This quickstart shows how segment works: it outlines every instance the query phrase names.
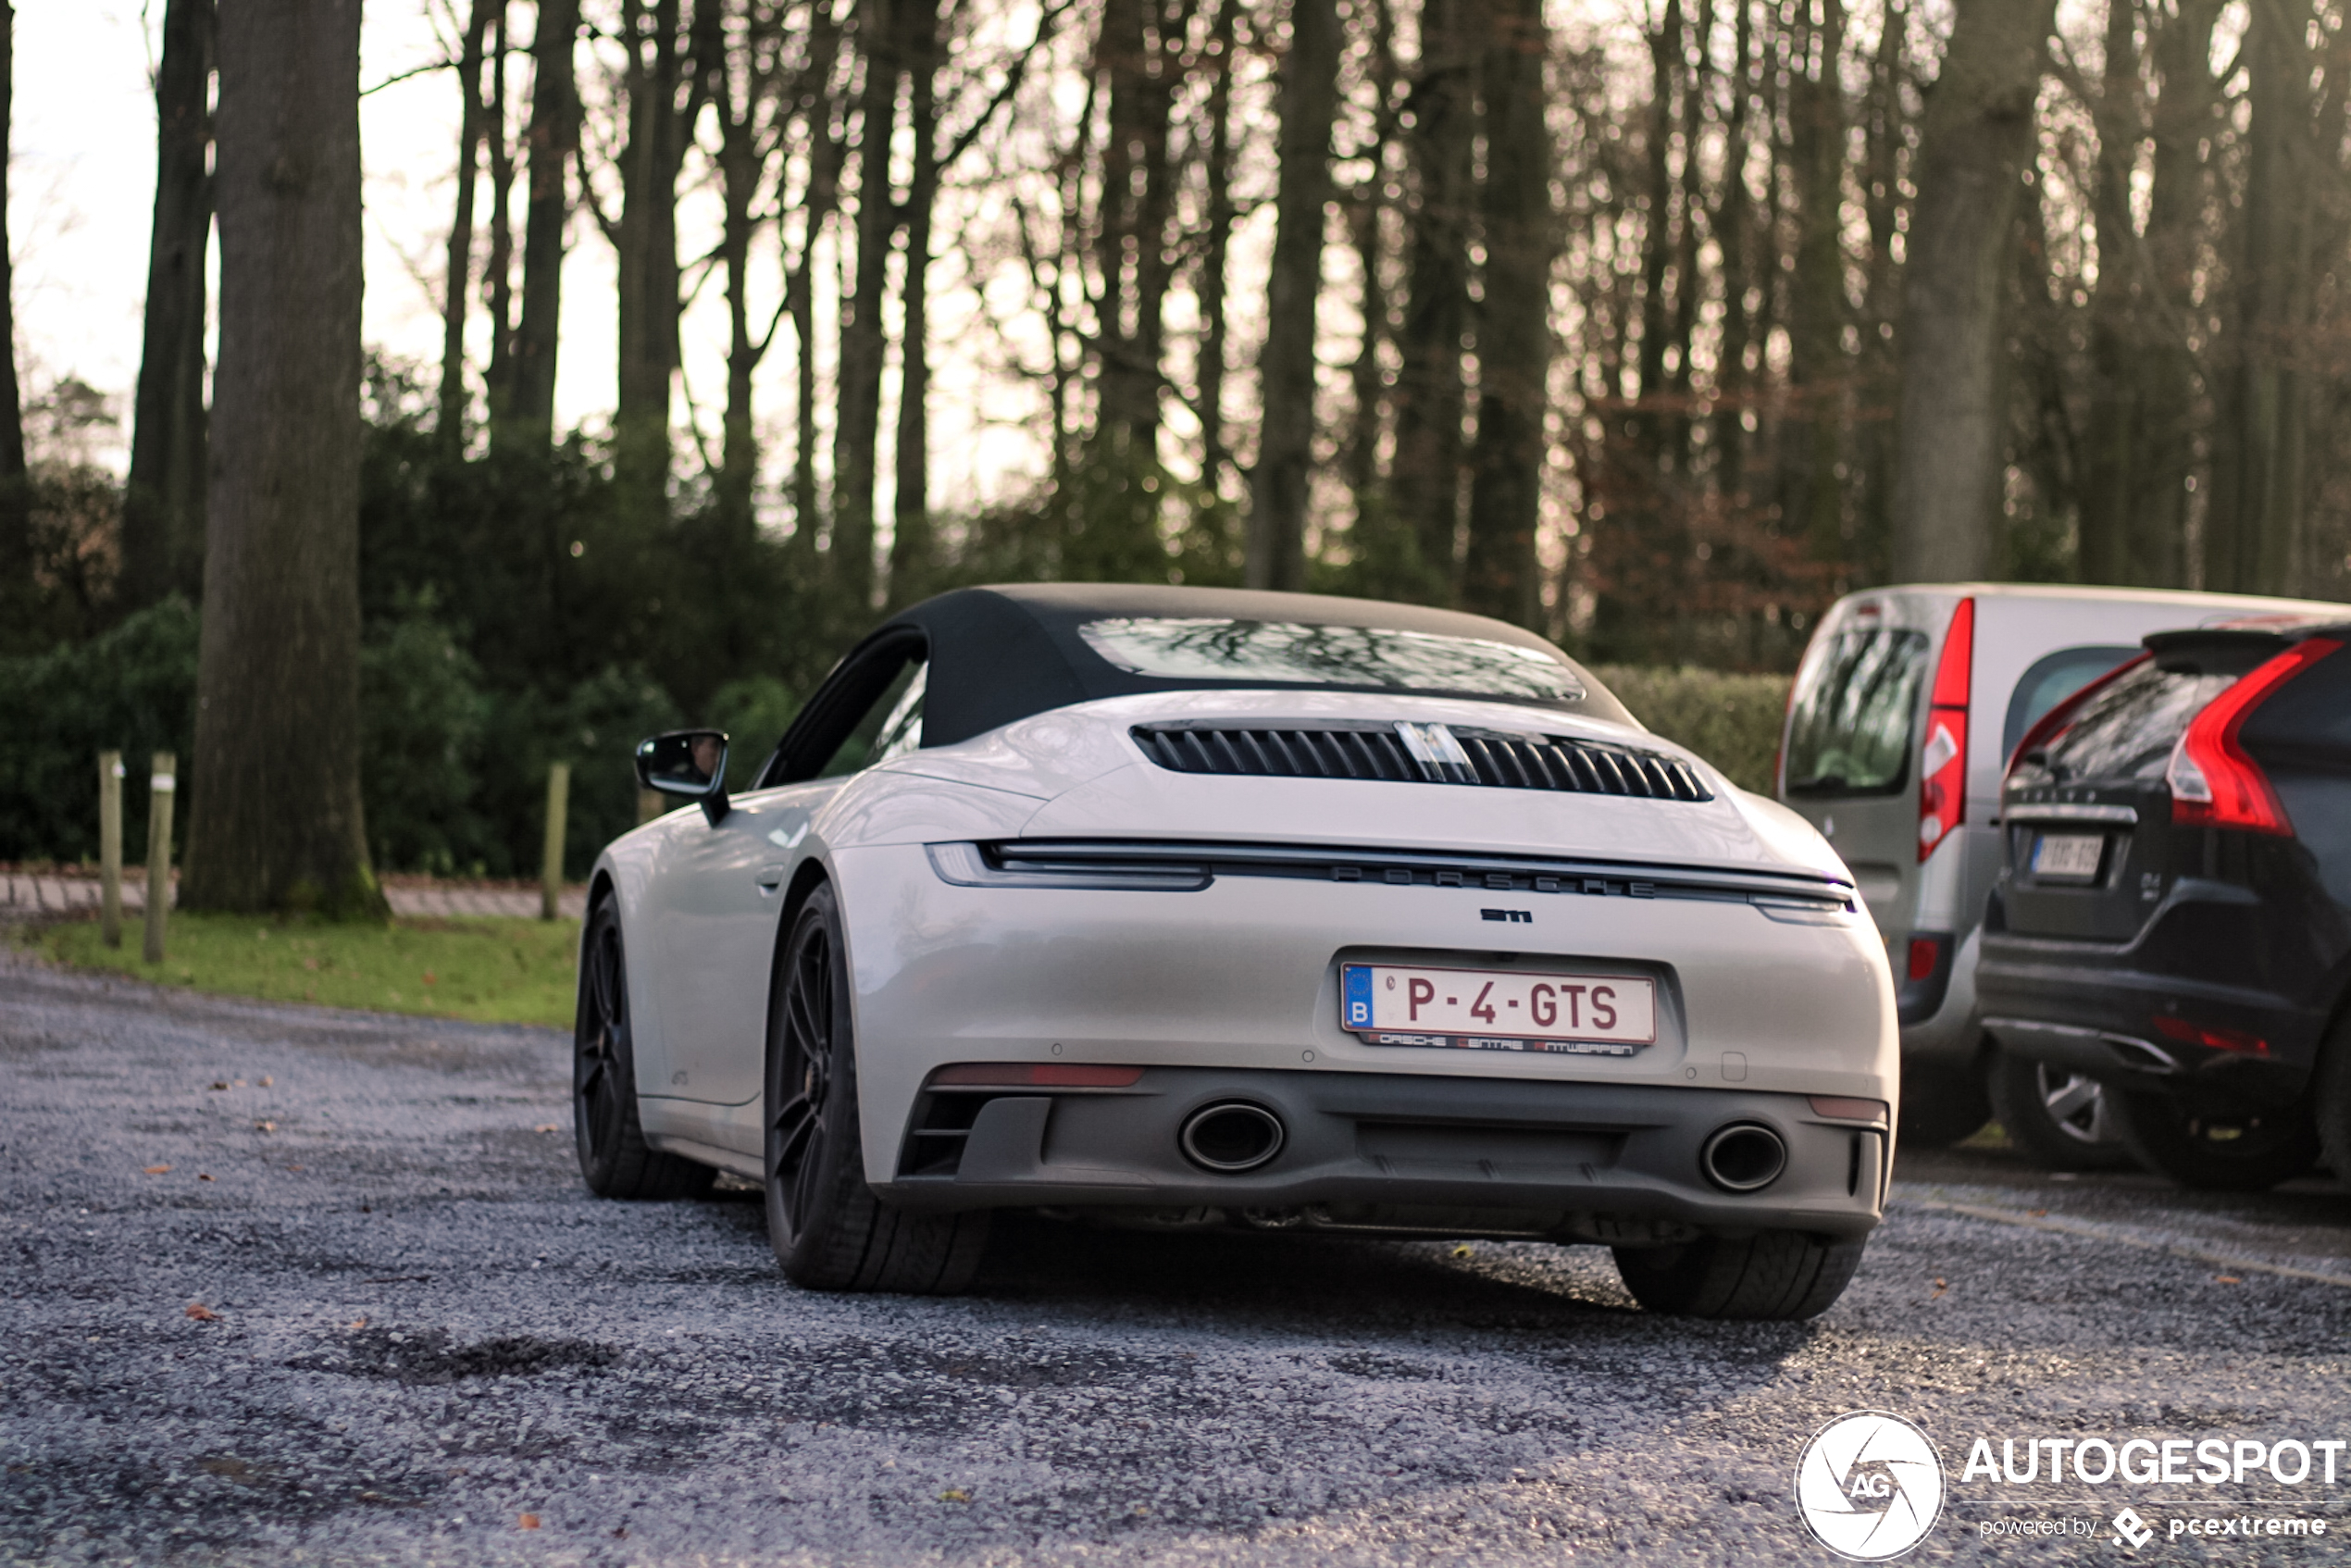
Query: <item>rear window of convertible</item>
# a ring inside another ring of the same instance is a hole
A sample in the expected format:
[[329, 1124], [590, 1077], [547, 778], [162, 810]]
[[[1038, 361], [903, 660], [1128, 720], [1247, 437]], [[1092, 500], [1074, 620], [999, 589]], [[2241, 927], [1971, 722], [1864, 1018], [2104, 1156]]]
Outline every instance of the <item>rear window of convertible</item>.
[[1131, 674], [1163, 679], [1325, 686], [1561, 703], [1581, 702], [1588, 691], [1572, 666], [1540, 649], [1505, 642], [1387, 628], [1216, 618], [1119, 617], [1090, 620], [1078, 628], [1081, 638], [1104, 661]]

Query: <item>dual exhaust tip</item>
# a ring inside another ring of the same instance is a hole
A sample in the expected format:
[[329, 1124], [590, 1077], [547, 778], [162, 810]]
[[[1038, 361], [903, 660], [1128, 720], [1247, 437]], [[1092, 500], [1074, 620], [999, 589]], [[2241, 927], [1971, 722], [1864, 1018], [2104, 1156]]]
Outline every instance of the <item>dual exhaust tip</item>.
[[1233, 1100], [1211, 1104], [1192, 1113], [1182, 1125], [1177, 1138], [1182, 1153], [1196, 1165], [1217, 1174], [1240, 1174], [1264, 1165], [1278, 1154], [1286, 1140], [1286, 1127], [1275, 1113], [1252, 1101]]
[[[1184, 1156], [1198, 1167], [1218, 1174], [1240, 1174], [1263, 1166], [1278, 1155], [1286, 1141], [1286, 1126], [1273, 1111], [1253, 1101], [1237, 1100], [1215, 1102], [1193, 1112], [1182, 1124], [1177, 1139]], [[1734, 1123], [1716, 1129], [1700, 1147], [1699, 1165], [1708, 1181], [1732, 1193], [1755, 1191], [1773, 1184], [1787, 1167], [1788, 1152], [1784, 1138], [1769, 1127], [1756, 1123]]]
[[1719, 1128], [1708, 1137], [1699, 1151], [1699, 1167], [1708, 1180], [1720, 1188], [1734, 1192], [1750, 1192], [1765, 1188], [1779, 1177], [1787, 1165], [1787, 1148], [1782, 1137], [1768, 1126], [1752, 1123], [1734, 1123]]

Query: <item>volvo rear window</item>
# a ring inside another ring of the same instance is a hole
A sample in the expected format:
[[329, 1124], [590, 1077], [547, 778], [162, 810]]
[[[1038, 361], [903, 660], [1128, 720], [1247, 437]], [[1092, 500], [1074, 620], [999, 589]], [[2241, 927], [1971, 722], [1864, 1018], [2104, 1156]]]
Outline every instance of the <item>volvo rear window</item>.
[[1785, 775], [1789, 794], [1829, 795], [1894, 793], [1906, 784], [1913, 717], [1925, 668], [1928, 639], [1922, 633], [1881, 628], [1841, 632], [1808, 658], [1792, 702]]
[[2027, 782], [2162, 780], [2173, 749], [2194, 716], [2235, 681], [2235, 675], [2174, 672], [2149, 663], [2124, 675], [2084, 704], [2072, 725], [2046, 748], [2044, 762], [2021, 765], [2018, 779]]
[[2035, 662], [2021, 678], [2011, 696], [2005, 719], [2001, 750], [2003, 759], [2012, 755], [2024, 734], [2042, 717], [2074, 692], [2140, 652], [2136, 646], [2105, 646], [2090, 645], [2059, 650]]
[[1553, 653], [1513, 643], [1389, 628], [1217, 618], [1121, 617], [1086, 621], [1078, 634], [1103, 661], [1132, 674], [1164, 679], [1324, 686], [1558, 703], [1580, 703], [1588, 691], [1574, 669]]

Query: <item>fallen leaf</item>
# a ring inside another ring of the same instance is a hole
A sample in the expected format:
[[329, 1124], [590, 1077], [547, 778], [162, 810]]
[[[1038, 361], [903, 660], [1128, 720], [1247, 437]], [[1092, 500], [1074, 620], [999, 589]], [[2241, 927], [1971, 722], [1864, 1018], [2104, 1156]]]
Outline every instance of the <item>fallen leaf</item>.
[[425, 971], [422, 976], [424, 985], [429, 986], [437, 984], [437, 977], [432, 971]]
[[2244, 1283], [2241, 1276], [2226, 1275], [2214, 1276], [2215, 1283], [2234, 1284]]
[[202, 1322], [218, 1321], [218, 1315], [199, 1301], [189, 1305], [185, 1310], [184, 1315], [190, 1319]]
[[207, 1182], [213, 1182], [216, 1178], [209, 1174], [200, 1173], [197, 1178], [201, 1181]]
[[306, 1168], [301, 1164], [289, 1164], [286, 1168], [288, 1171], [297, 1173], [302, 1172]]
[[214, 1081], [209, 1087], [212, 1091], [225, 1091], [230, 1087], [226, 1080]]
[[519, 1516], [519, 1528], [526, 1530], [538, 1530], [541, 1526], [541, 1522], [538, 1514], [531, 1512], [522, 1512]]
[[154, 1175], [168, 1174], [173, 1167], [168, 1164], [155, 1164], [143, 1168], [143, 1174]]
[[365, 1328], [367, 1325], [368, 1319], [364, 1315], [345, 1326], [352, 1330], [357, 1330]]
[[265, 1076], [258, 1080], [258, 1087], [267, 1088], [271, 1087], [274, 1081], [272, 1076]]
[[611, 1534], [614, 1538], [626, 1538], [628, 1535], [626, 1524], [614, 1528]]
[[255, 1123], [255, 1130], [267, 1133], [275, 1131], [277, 1126], [275, 1122], [270, 1120], [265, 1120]]
[[1938, 1277], [1934, 1280], [1934, 1289], [1929, 1300], [1940, 1298], [1947, 1289], [1947, 1281], [1944, 1278]]
[[962, 1488], [951, 1488], [939, 1494], [939, 1500], [946, 1502], [968, 1502], [970, 1496], [968, 1490]]
[[2028, 1214], [2032, 1217], [2046, 1217], [2049, 1211], [2045, 1208], [2029, 1210]]
[[538, 1133], [554, 1133], [560, 1130], [559, 1124], [551, 1123], [536, 1126], [533, 1130]]
[[1474, 1255], [1474, 1248], [1467, 1244], [1459, 1244], [1452, 1250], [1451, 1256], [1458, 1258], [1466, 1258]]

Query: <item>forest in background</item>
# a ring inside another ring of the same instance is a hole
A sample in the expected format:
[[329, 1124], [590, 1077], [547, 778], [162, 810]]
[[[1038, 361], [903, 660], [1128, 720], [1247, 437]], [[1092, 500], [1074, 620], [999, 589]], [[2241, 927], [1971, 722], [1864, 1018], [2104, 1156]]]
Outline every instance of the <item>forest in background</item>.
[[[1816, 0], [1656, 0], [1623, 10], [1480, 0], [431, 0], [448, 47], [432, 70], [460, 102], [440, 364], [369, 364], [358, 525], [369, 836], [380, 866], [528, 865], [544, 763], [602, 756], [576, 819], [586, 845], [630, 819], [622, 750], [641, 732], [690, 718], [767, 737], [849, 639], [888, 607], [961, 582], [1050, 577], [1295, 586], [1462, 606], [1531, 626], [1594, 661], [1784, 672], [1837, 592], [1897, 578], [1984, 576], [2344, 595], [2351, 567], [2342, 269], [2351, 229], [2351, 50], [2343, 5], [2304, 0], [1962, 0], [1953, 7]], [[68, 380], [0, 397], [0, 698], [39, 744], [0, 781], [0, 858], [60, 851], [38, 837], [97, 745], [186, 744], [205, 561], [215, 19], [207, 0], [167, 0], [158, 60], [155, 241], [127, 479], [76, 455], [110, 400]], [[599, 245], [611, 255], [618, 350], [610, 417], [558, 430], [553, 406], [567, 257]], [[1028, 483], [985, 505], [940, 492], [930, 416], [952, 394], [1026, 454]], [[681, 376], [690, 332], [719, 334], [720, 385]]]

